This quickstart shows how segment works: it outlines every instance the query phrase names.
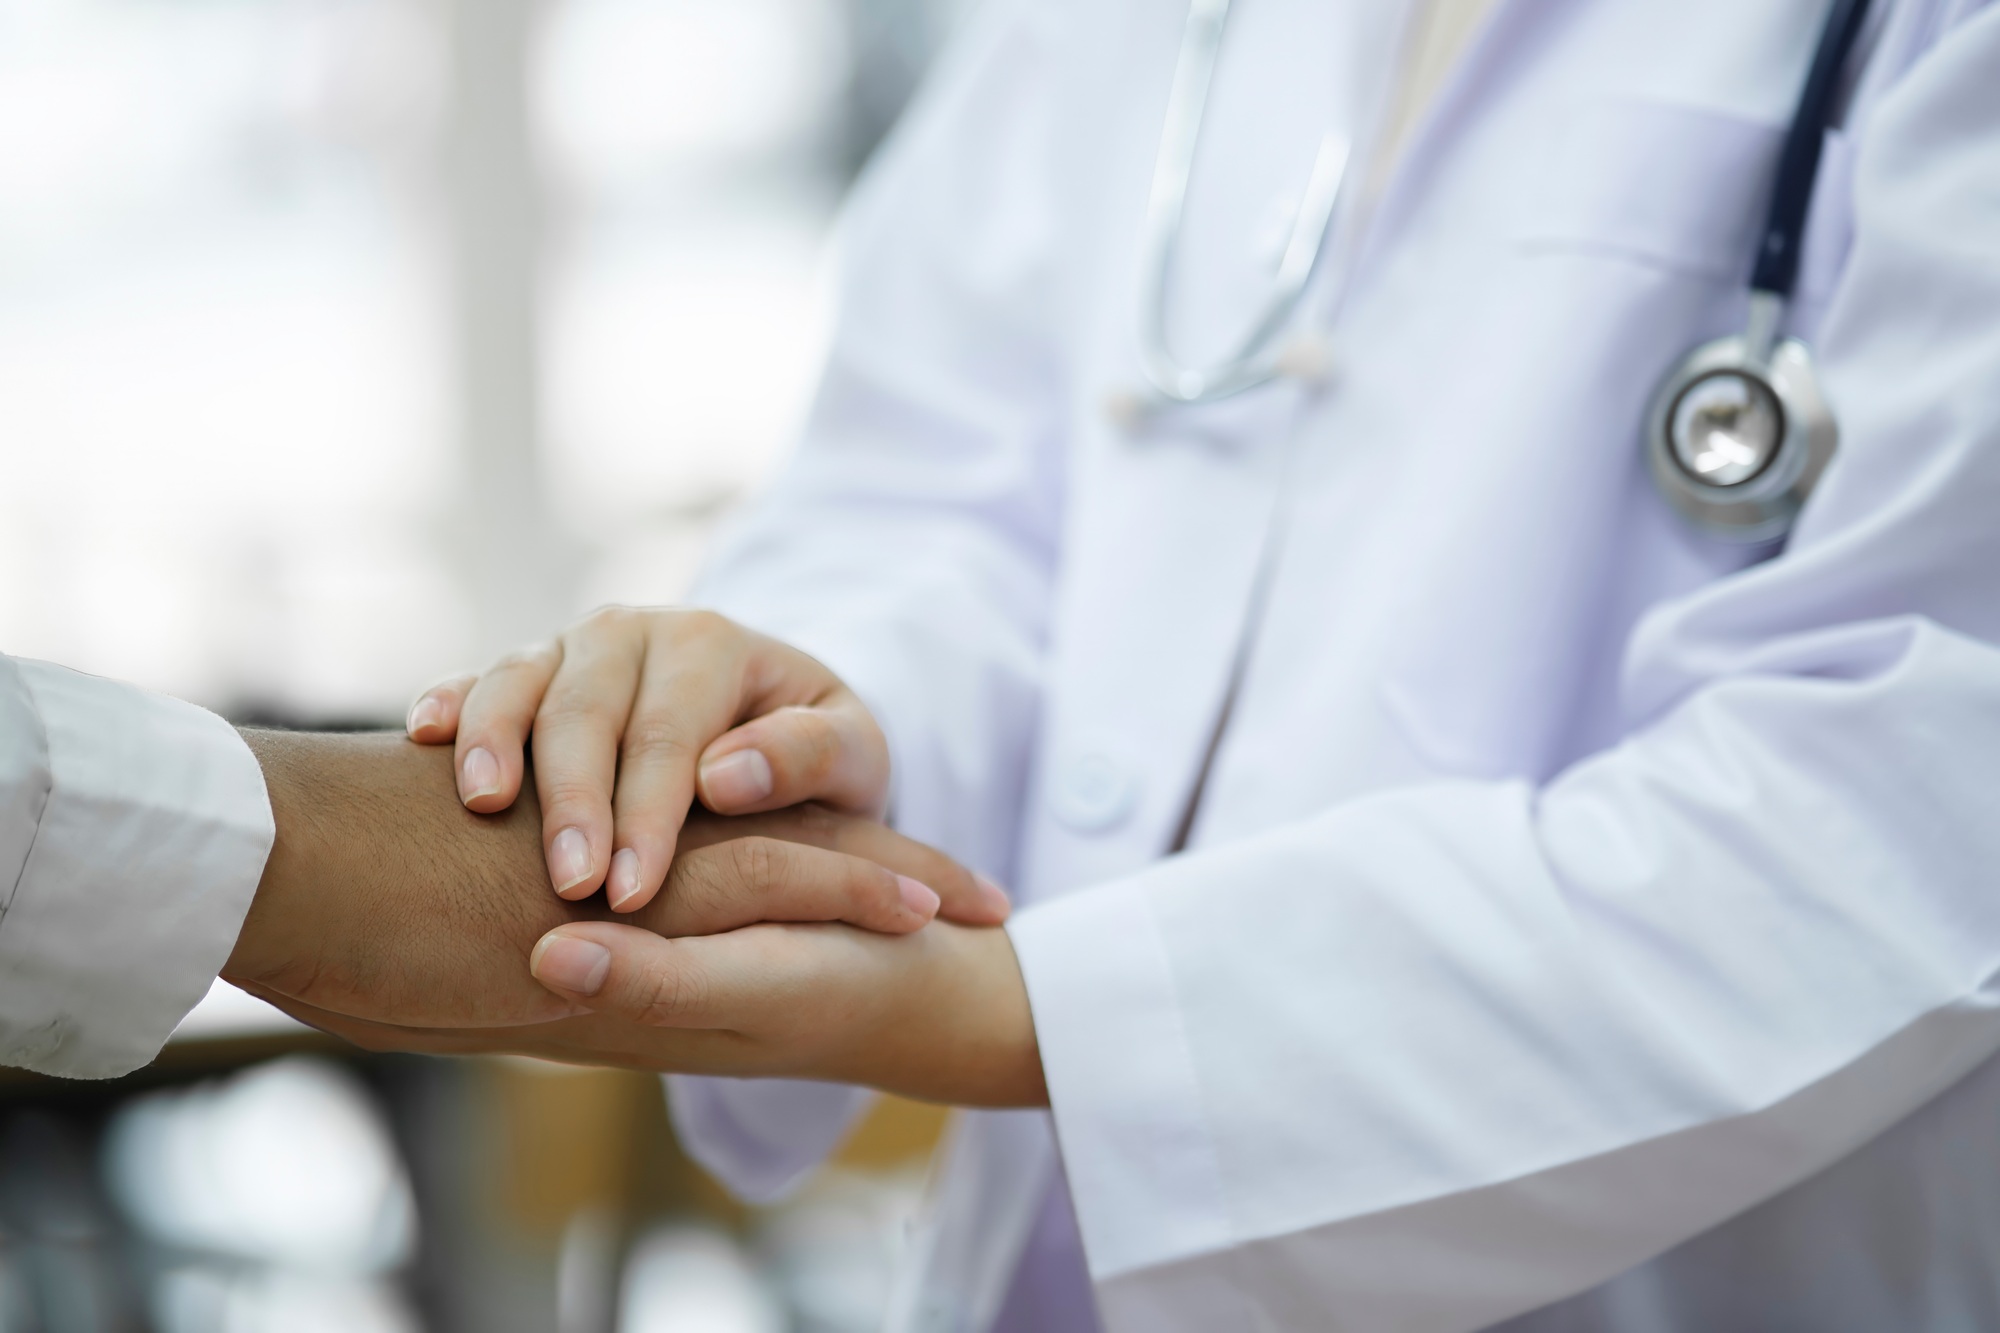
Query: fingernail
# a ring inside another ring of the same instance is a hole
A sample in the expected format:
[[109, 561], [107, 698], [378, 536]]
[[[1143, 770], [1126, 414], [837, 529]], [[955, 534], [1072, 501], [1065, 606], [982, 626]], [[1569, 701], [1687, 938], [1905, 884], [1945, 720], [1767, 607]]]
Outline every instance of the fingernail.
[[572, 826], [560, 831], [550, 846], [549, 859], [551, 873], [558, 894], [563, 894], [589, 878], [591, 869], [591, 861], [588, 841], [581, 831]]
[[1004, 889], [995, 881], [983, 874], [975, 872], [974, 878], [982, 898], [992, 911], [1003, 917], [1011, 913], [1011, 899]]
[[532, 974], [542, 983], [572, 994], [594, 996], [602, 988], [611, 964], [611, 954], [606, 948], [588, 940], [552, 933], [539, 941], [531, 955], [530, 966]]
[[413, 737], [419, 732], [442, 724], [443, 704], [436, 696], [427, 694], [415, 702], [408, 714], [406, 721], [406, 732]]
[[769, 797], [774, 789], [774, 776], [769, 762], [761, 752], [751, 749], [736, 752], [701, 765], [700, 776], [705, 792], [711, 801], [731, 807], [753, 804]]
[[484, 747], [474, 747], [466, 753], [461, 765], [460, 784], [461, 799], [467, 801], [496, 793], [500, 790], [500, 770], [496, 758]]
[[898, 875], [897, 879], [900, 896], [905, 905], [913, 912], [927, 920], [935, 916], [941, 901], [939, 895], [929, 887], [910, 877]]
[[640, 892], [641, 884], [641, 861], [635, 849], [625, 848], [614, 854], [606, 881], [606, 891], [608, 904], [614, 911], [621, 910], [624, 904]]

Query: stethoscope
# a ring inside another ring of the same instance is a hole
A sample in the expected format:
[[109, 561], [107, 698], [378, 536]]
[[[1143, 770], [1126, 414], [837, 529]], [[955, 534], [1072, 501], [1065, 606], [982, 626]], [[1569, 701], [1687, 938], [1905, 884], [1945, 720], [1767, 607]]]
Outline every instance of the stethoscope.
[[1298, 349], [1315, 347], [1311, 340], [1288, 339], [1295, 313], [1326, 248], [1349, 157], [1347, 142], [1332, 130], [1323, 136], [1270, 291], [1234, 351], [1204, 369], [1184, 365], [1169, 348], [1167, 324], [1174, 260], [1208, 96], [1232, 0], [1193, 0], [1184, 28], [1153, 175], [1141, 247], [1143, 282], [1138, 340], [1140, 364], [1148, 386], [1144, 395], [1114, 394], [1106, 405], [1111, 417], [1129, 427], [1158, 409], [1216, 402], [1285, 377], [1313, 378]]
[[[1837, 425], [1818, 387], [1810, 351], [1801, 340], [1779, 334], [1797, 278], [1803, 229], [1845, 67], [1867, 14], [1869, 0], [1833, 0], [1783, 144], [1772, 199], [1759, 239], [1745, 331], [1695, 348], [1660, 384], [1646, 414], [1645, 449], [1650, 473], [1668, 503], [1695, 527], [1726, 540], [1758, 543], [1786, 534], [1837, 446]], [[1205, 368], [1183, 364], [1168, 347], [1167, 325], [1173, 262], [1206, 103], [1232, 0], [1192, 0], [1179, 51], [1149, 199], [1142, 249], [1143, 293], [1138, 342], [1147, 395], [1113, 400], [1113, 414], [1129, 424], [1157, 410], [1216, 402], [1283, 378], [1315, 379], [1324, 372], [1316, 342], [1293, 331], [1293, 318], [1326, 249], [1349, 158], [1346, 142], [1332, 132], [1323, 137], [1269, 295], [1231, 353]]]
[[1776, 540], [1788, 532], [1838, 444], [1837, 424], [1820, 391], [1810, 351], [1800, 339], [1778, 335], [1797, 277], [1805, 219], [1844, 68], [1867, 13], [1868, 0], [1835, 0], [1822, 31], [1781, 155], [1774, 189], [1750, 282], [1746, 331], [1699, 346], [1661, 382], [1647, 413], [1646, 450], [1649, 469], [1664, 498], [1691, 524], [1720, 538], [1754, 543]]

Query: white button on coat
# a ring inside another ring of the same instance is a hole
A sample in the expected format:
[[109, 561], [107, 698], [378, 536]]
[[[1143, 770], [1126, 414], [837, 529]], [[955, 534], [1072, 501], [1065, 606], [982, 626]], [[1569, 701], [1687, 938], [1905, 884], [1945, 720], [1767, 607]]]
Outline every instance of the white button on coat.
[[1139, 782], [1129, 768], [1100, 751], [1085, 751], [1058, 765], [1048, 791], [1049, 808], [1058, 820], [1077, 833], [1104, 833], [1118, 827], [1130, 816], [1138, 801]]

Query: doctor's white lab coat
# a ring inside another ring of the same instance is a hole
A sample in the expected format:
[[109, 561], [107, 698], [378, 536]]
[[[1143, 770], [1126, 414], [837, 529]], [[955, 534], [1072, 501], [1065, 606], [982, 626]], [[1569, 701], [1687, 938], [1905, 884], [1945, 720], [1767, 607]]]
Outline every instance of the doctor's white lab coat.
[[[1185, 6], [1182, 0], [991, 0], [862, 186], [843, 237], [843, 304], [826, 377], [797, 458], [721, 555], [702, 598], [823, 657], [870, 701], [893, 744], [899, 824], [1008, 879], [1026, 905], [1010, 927], [1031, 997], [1054, 1112], [968, 1115], [952, 1145], [896, 1316], [906, 1328], [1089, 1328], [1089, 1300], [1061, 1289], [1069, 1194], [1102, 1322], [1119, 1333], [1363, 1329], [1678, 1330], [2000, 1328], [2000, 412], [2000, 12], [1949, 0], [1881, 0], [1843, 125], [1827, 142], [1790, 329], [1813, 342], [1843, 435], [1839, 456], [1783, 552], [1735, 549], [1683, 527], [1645, 479], [1639, 424], [1655, 383], [1695, 343], [1741, 328], [1756, 229], [1824, 0], [1501, 0], [1413, 134], [1354, 242], [1346, 274], [1322, 272], [1306, 314], [1332, 341], [1334, 375], [1116, 427], [1101, 403], [1138, 383], [1139, 230]], [[1389, 65], [1391, 0], [1242, 0], [1223, 45], [1171, 302], [1174, 346], [1195, 364], [1227, 350], [1262, 296], [1322, 130], [1365, 121], [1370, 73]], [[678, 1080], [675, 1113], [694, 1150], [747, 1194], [777, 1193], [837, 1140], [860, 1095], [832, 1087]], [[1186, 854], [1168, 856], [1200, 781]]]

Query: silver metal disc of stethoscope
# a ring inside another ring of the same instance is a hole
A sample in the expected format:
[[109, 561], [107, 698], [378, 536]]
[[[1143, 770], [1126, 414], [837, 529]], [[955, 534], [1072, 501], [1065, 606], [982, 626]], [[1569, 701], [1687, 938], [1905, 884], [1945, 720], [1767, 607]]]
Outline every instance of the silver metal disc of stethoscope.
[[1786, 534], [1837, 445], [1837, 426], [1818, 386], [1809, 349], [1797, 339], [1782, 339], [1761, 366], [1749, 356], [1747, 338], [1735, 334], [1698, 347], [1660, 386], [1647, 412], [1648, 467], [1662, 494], [1682, 517], [1714, 537], [1750, 544], [1771, 541]]

